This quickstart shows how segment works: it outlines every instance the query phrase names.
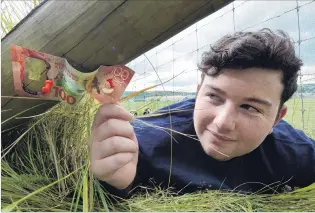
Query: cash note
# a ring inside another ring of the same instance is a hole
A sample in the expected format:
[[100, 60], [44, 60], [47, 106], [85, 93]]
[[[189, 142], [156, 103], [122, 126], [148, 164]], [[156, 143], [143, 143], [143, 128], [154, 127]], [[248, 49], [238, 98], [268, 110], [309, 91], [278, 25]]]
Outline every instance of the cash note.
[[105, 66], [101, 66], [95, 71], [87, 73], [79, 71], [70, 65], [66, 59], [48, 54], [39, 52], [15, 45], [11, 45], [12, 66], [15, 92], [20, 95], [25, 96], [37, 97], [38, 99], [53, 100], [58, 100], [66, 102], [69, 104], [75, 104], [86, 92], [93, 97], [93, 98], [102, 103], [117, 103], [133, 77], [135, 72], [129, 68], [123, 65]]

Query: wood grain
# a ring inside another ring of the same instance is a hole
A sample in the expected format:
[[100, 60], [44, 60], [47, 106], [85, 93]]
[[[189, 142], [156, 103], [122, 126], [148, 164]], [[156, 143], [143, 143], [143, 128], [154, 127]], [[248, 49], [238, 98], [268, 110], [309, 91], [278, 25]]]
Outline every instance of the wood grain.
[[[123, 0], [103, 1], [105, 0], [75, 1], [49, 0], [28, 17], [2, 40], [1, 62], [1, 96], [14, 96], [10, 49], [10, 45], [14, 44], [50, 54], [64, 57], [75, 67], [85, 72], [93, 71], [101, 65], [125, 64], [178, 33], [187, 27], [231, 2], [231, 0], [177, 0], [171, 1]], [[39, 100], [30, 100], [1, 98], [2, 121], [43, 101]], [[1, 128], [9, 128], [23, 121], [13, 119], [4, 124]], [[44, 112], [47, 108], [41, 107], [27, 114], [33, 113], [38, 114]], [[58, 102], [49, 102], [50, 107]]]

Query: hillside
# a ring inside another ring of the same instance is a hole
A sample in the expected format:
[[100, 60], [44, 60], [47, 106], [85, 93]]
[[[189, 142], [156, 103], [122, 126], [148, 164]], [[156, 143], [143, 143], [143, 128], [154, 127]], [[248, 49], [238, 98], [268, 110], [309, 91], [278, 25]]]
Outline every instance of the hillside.
[[[132, 99], [130, 100], [133, 101], [142, 101], [146, 99], [147, 98], [151, 98], [165, 96], [186, 96], [184, 97], [191, 96], [195, 96], [196, 94], [196, 92], [189, 92], [163, 91], [147, 91], [138, 95]], [[302, 89], [303, 94], [314, 94], [315, 96], [315, 83], [312, 83], [308, 84], [303, 84], [301, 88], [301, 86], [299, 85], [297, 93], [295, 95], [299, 96], [300, 91], [302, 87]], [[125, 91], [122, 96], [123, 97], [124, 97], [132, 93], [132, 91]]]
[[[190, 96], [194, 96], [197, 94], [194, 92], [182, 92], [164, 91], [148, 91], [144, 92], [129, 100], [132, 101], [143, 101], [148, 98], [149, 99], [151, 99], [155, 97], [176, 96], [181, 96], [185, 97]], [[132, 93], [132, 91], [125, 91], [122, 96], [123, 97], [124, 97]]]
[[305, 93], [314, 93], [315, 95], [315, 83], [312, 83], [308, 84], [303, 84], [302, 87], [300, 85], [298, 88], [298, 92], [300, 92], [301, 87], [302, 88], [302, 92]]

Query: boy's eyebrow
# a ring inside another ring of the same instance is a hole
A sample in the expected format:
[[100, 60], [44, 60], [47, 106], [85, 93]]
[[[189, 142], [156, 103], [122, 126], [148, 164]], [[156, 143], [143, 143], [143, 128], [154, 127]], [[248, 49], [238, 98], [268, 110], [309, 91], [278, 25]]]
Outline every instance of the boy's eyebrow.
[[[271, 103], [265, 100], [259, 98], [251, 97], [250, 98], [248, 97], [243, 99], [248, 102], [253, 102], [261, 104], [266, 106], [267, 107], [271, 107], [272, 105]], [[216, 91], [217, 92], [223, 94], [221, 95], [226, 95], [226, 92], [225, 91], [221, 89], [208, 84], [206, 85], [205, 86]]]
[[214, 90], [219, 93], [224, 94], [222, 95], [226, 95], [226, 92], [221, 89], [208, 84], [204, 86], [206, 86], [207, 87]]
[[244, 99], [245, 101], [258, 103], [267, 106], [265, 107], [270, 107], [273, 105], [271, 103], [265, 100], [264, 100], [257, 98], [251, 97], [253, 98], [246, 98]]

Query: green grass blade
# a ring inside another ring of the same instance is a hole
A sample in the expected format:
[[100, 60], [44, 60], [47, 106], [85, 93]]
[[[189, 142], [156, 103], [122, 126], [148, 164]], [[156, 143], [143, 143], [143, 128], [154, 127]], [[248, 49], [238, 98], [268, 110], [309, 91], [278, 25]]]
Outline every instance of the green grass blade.
[[89, 210], [89, 206], [88, 191], [88, 170], [86, 167], [86, 169], [83, 176], [83, 212], [88, 212]]
[[31, 127], [27, 129], [24, 133], [20, 135], [21, 136], [17, 138], [12, 144], [2, 151], [2, 152], [6, 152], [2, 154], [1, 159], [3, 159], [10, 151], [27, 133], [32, 130], [32, 128], [36, 126], [37, 124], [41, 122], [44, 117], [42, 118], [41, 118], [32, 125], [31, 126]]
[[89, 170], [91, 169], [88, 169], [89, 173], [89, 177], [88, 175], [89, 179], [89, 212], [92, 212], [94, 207], [94, 186], [93, 175], [91, 171]]
[[64, 177], [53, 182], [52, 183], [45, 186], [33, 192], [18, 200], [7, 206], [2, 209], [2, 211], [9, 212], [10, 212], [16, 208], [20, 203], [37, 194], [45, 190], [69, 177], [75, 173], [83, 168], [84, 168], [85, 165], [72, 172]]
[[[83, 182], [84, 181], [81, 181], [80, 183], [78, 192], [76, 201], [76, 205], [74, 207], [74, 211], [76, 212], [78, 208], [80, 199], [81, 197], [81, 195], [83, 187]], [[82, 175], [83, 173], [82, 178], [82, 180], [83, 180], [83, 176], [84, 174], [82, 170]]]
[[97, 181], [95, 181], [96, 185], [96, 190], [99, 196], [100, 196], [101, 202], [102, 205], [104, 209], [101, 211], [104, 211], [109, 212], [108, 203], [107, 205], [106, 199], [104, 193], [105, 193], [101, 187], [99, 182]]
[[30, 110], [43, 105], [48, 103], [42, 103], [37, 105], [36, 105], [20, 112], [1, 122], [3, 123], [0, 124], [3, 124], [16, 117], [19, 115], [24, 113]]

